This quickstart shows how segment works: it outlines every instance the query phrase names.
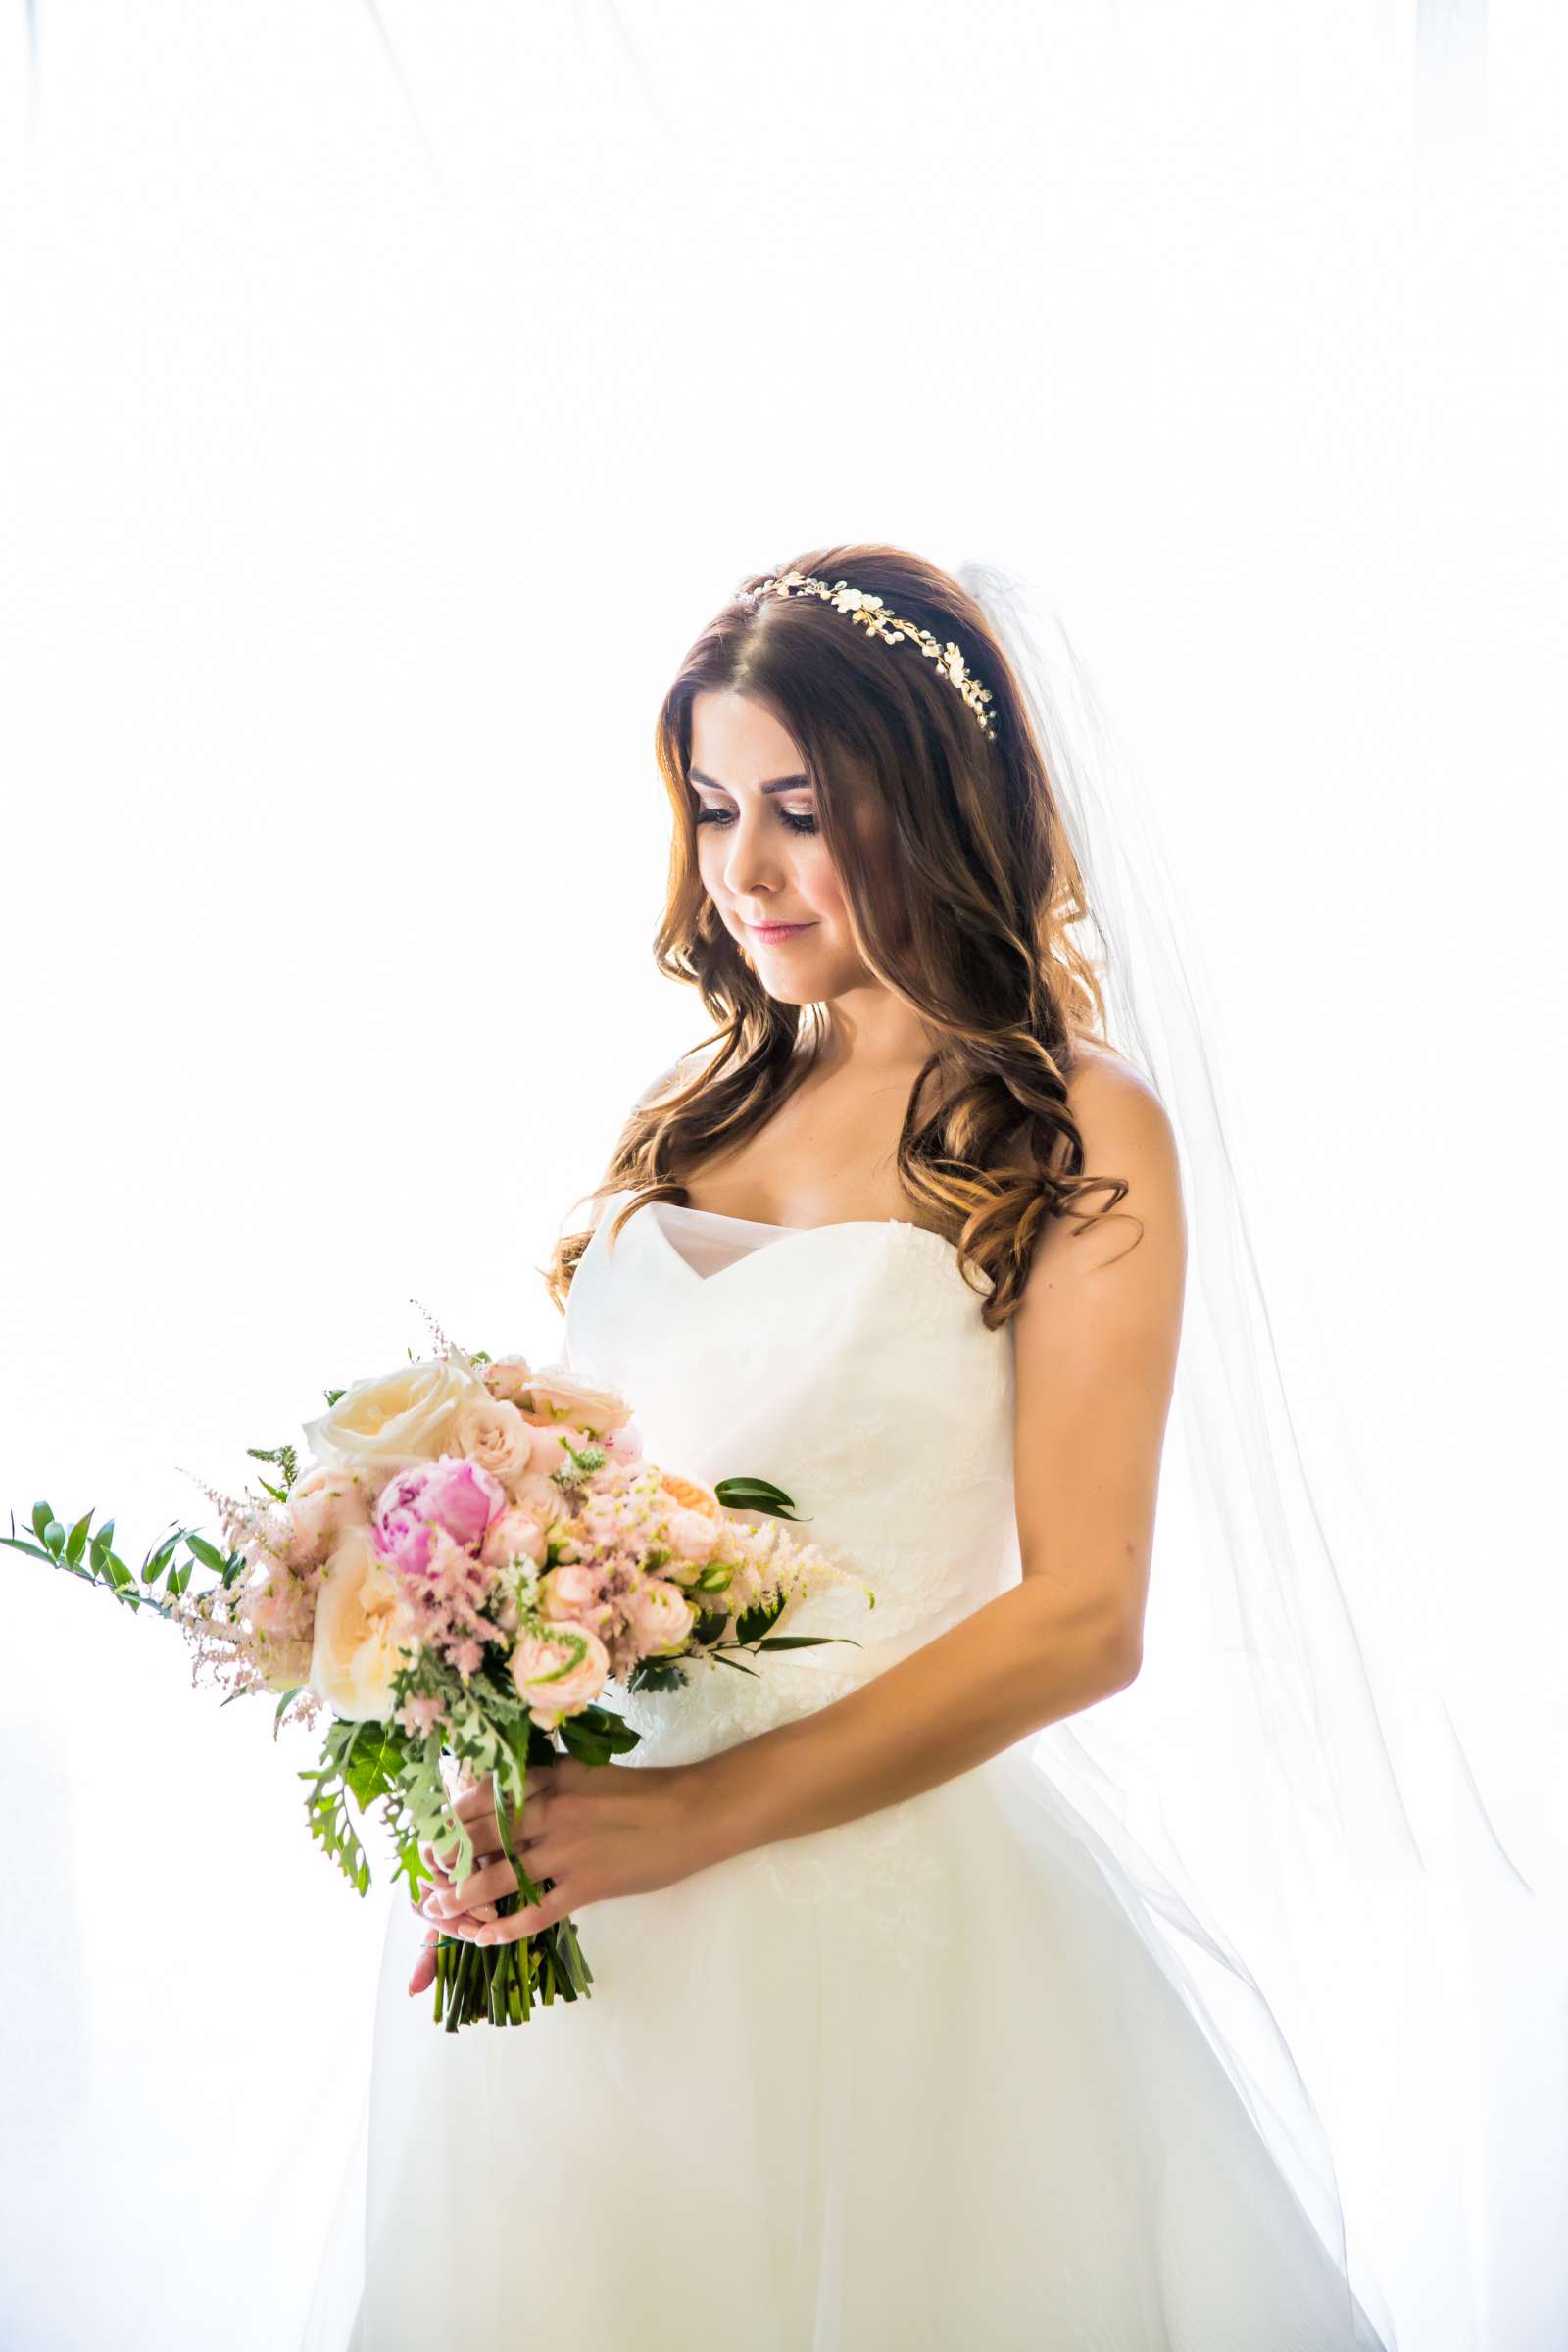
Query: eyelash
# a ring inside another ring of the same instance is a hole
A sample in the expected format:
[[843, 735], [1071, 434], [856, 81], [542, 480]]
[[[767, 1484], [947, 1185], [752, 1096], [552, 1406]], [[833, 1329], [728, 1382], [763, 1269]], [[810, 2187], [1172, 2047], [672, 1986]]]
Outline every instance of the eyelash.
[[[786, 826], [792, 831], [804, 834], [815, 834], [818, 829], [816, 817], [810, 815], [780, 809], [778, 813]], [[726, 825], [734, 821], [733, 812], [712, 808], [698, 808], [693, 819], [698, 825], [717, 823]]]

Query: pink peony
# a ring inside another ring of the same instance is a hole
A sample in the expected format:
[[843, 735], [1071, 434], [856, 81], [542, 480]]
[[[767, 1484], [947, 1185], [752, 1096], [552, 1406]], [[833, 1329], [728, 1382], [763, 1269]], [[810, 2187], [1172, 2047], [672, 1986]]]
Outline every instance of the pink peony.
[[439, 1528], [465, 1552], [477, 1552], [491, 1525], [508, 1508], [508, 1496], [497, 1479], [479, 1464], [446, 1454], [429, 1463], [417, 1463], [395, 1474], [383, 1491], [375, 1508], [373, 1526], [376, 1548], [405, 1574], [416, 1576], [429, 1572], [432, 1535]]
[[633, 1424], [629, 1423], [610, 1432], [602, 1441], [610, 1461], [628, 1468], [642, 1460], [642, 1435]]
[[577, 1624], [547, 1623], [541, 1636], [525, 1636], [514, 1648], [509, 1665], [518, 1696], [529, 1708], [532, 1721], [542, 1729], [554, 1730], [564, 1716], [580, 1711], [597, 1697], [610, 1674], [610, 1660], [605, 1646], [593, 1632]]

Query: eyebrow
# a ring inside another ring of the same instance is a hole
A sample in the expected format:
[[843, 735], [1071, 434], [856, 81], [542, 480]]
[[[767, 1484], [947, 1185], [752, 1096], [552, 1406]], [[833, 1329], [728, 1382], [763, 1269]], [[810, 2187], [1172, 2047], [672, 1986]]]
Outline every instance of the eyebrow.
[[[805, 773], [785, 776], [762, 782], [758, 789], [764, 794], [773, 794], [808, 785], [811, 781]], [[694, 784], [699, 784], [719, 791], [725, 791], [729, 789], [702, 771], [694, 767], [689, 770], [689, 780]]]

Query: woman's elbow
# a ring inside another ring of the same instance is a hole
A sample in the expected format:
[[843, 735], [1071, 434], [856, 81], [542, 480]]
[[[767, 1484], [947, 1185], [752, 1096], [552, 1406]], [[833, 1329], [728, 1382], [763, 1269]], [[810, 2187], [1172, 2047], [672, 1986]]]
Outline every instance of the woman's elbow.
[[1137, 1679], [1143, 1664], [1143, 1629], [1141, 1619], [1126, 1610], [1111, 1610], [1107, 1615], [1101, 1645], [1102, 1671], [1106, 1681], [1107, 1692], [1124, 1689]]

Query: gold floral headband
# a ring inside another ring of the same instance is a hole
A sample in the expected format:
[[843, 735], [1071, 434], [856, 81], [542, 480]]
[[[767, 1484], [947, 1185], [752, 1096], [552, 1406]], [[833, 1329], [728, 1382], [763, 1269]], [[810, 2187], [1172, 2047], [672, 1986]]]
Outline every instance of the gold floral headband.
[[930, 631], [889, 611], [880, 596], [849, 586], [843, 579], [831, 585], [823, 579], [791, 571], [783, 575], [771, 575], [755, 588], [739, 591], [741, 598], [755, 603], [770, 592], [786, 598], [791, 592], [814, 594], [894, 646], [906, 637], [917, 644], [923, 656], [936, 662], [939, 671], [956, 687], [970, 708], [988, 740], [996, 741], [996, 729], [984, 708], [994, 697], [968, 670], [960, 650], [953, 640], [941, 644]]

